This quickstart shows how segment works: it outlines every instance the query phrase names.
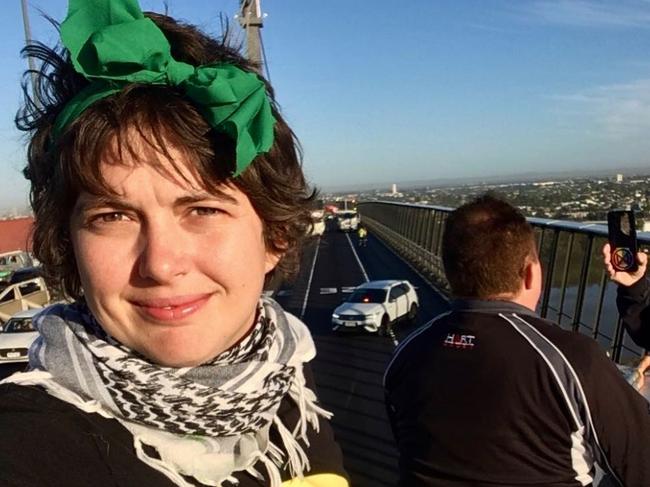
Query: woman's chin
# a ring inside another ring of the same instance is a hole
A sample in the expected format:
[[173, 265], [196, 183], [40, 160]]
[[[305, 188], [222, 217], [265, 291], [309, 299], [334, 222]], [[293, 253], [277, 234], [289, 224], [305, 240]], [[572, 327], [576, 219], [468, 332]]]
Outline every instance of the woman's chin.
[[200, 365], [209, 361], [215, 357], [220, 353], [220, 349], [216, 348], [206, 349], [205, 342], [201, 343], [194, 340], [183, 340], [172, 342], [167, 341], [158, 344], [152, 343], [148, 343], [146, 347], [139, 352], [152, 362], [162, 366], [179, 368], [182, 367], [192, 367]]

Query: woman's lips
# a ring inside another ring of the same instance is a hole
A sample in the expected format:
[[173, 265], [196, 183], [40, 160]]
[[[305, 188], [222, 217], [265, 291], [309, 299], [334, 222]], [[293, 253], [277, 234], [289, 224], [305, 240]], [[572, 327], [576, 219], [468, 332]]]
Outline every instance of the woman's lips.
[[158, 321], [163, 321], [167, 322], [182, 319], [194, 313], [204, 306], [210, 297], [210, 294], [200, 294], [202, 295], [180, 296], [170, 298], [139, 300], [133, 302], [137, 309], [145, 315]]

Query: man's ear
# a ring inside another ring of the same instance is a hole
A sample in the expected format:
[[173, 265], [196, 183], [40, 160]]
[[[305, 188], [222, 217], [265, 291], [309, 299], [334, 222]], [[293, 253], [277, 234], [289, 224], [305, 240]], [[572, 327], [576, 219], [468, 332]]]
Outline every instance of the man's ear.
[[541, 266], [539, 260], [531, 258], [527, 258], [524, 270], [524, 290], [531, 290], [538, 286], [538, 283], [541, 283]]

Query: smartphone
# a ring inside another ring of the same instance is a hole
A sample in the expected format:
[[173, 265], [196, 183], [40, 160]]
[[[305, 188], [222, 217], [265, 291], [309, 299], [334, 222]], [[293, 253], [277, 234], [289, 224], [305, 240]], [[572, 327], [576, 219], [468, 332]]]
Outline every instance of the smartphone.
[[608, 212], [608, 236], [611, 249], [611, 262], [614, 269], [618, 271], [633, 272], [638, 269], [636, 258], [637, 248], [637, 243], [634, 212], [631, 210], [613, 210]]

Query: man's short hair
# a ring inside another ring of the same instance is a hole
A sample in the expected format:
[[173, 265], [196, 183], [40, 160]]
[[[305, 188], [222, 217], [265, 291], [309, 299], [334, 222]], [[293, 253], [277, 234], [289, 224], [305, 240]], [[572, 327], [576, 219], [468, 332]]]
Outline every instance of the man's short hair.
[[442, 255], [445, 272], [453, 294], [458, 297], [485, 299], [504, 294], [516, 294], [521, 288], [526, 265], [531, 259], [538, 260], [533, 229], [520, 211], [505, 201], [489, 193], [461, 206], [451, 213], [446, 221], [442, 247]]

